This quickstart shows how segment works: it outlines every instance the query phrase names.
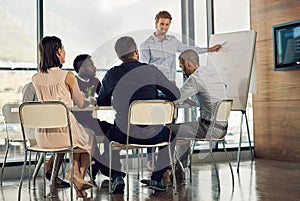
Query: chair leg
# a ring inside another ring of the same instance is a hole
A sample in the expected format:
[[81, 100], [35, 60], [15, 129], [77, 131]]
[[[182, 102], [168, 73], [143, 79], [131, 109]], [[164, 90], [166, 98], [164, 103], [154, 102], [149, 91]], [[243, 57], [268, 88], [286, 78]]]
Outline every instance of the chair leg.
[[44, 160], [43, 155], [41, 155], [39, 159], [37, 164], [33, 173], [32, 179], [33, 183], [33, 187], [32, 190], [36, 190], [36, 178], [41, 166], [42, 165]]
[[212, 150], [212, 143], [210, 140], [210, 154], [214, 164], [214, 166], [216, 173], [218, 184], [218, 192], [220, 192], [220, 182], [218, 169], [213, 155]]
[[6, 149], [4, 158], [1, 170], [1, 180], [0, 184], [2, 187], [3, 176], [5, 165], [7, 159], [9, 148], [9, 141], [7, 137], [6, 140]]
[[70, 183], [70, 189], [71, 187], [70, 191], [71, 201], [73, 201], [73, 186], [74, 182], [73, 184], [74, 180], [74, 166], [73, 168], [74, 164], [74, 155], [73, 148], [70, 154], [70, 170], [71, 174]]
[[169, 155], [170, 164], [173, 177], [173, 184], [174, 190], [174, 194], [177, 195], [177, 183], [176, 179], [175, 170], [174, 163], [172, 157], [171, 146], [169, 143], [168, 147]]
[[192, 183], [192, 156], [194, 149], [195, 144], [195, 140], [192, 141], [190, 152], [189, 155], [189, 160], [188, 164], [190, 175], [190, 183]]
[[127, 176], [126, 174], [127, 184], [127, 200], [129, 200], [129, 174], [128, 159], [129, 159], [128, 154], [128, 148], [126, 145], [126, 172]]
[[111, 163], [112, 159], [112, 142], [110, 142], [109, 147], [109, 193], [111, 194], [112, 193], [111, 190], [111, 180], [112, 176], [111, 178], [112, 174], [111, 176], [112, 161]]
[[28, 175], [28, 188], [30, 191], [31, 187], [31, 151], [29, 151], [29, 160]]
[[46, 162], [46, 153], [43, 153], [44, 165], [44, 173], [43, 178], [44, 182], [43, 187], [44, 185], [43, 193], [43, 197], [46, 198], [46, 164], [45, 166]]
[[140, 169], [140, 149], [137, 149], [138, 162], [137, 166], [138, 164], [138, 174], [137, 179], [140, 180], [140, 173], [139, 175]]
[[[92, 168], [92, 158], [91, 154], [89, 154], [90, 164], [89, 162], [90, 174], [90, 179], [91, 183], [93, 179], [92, 176], [93, 175]], [[91, 198], [93, 198], [93, 188], [91, 188]]]
[[152, 149], [152, 156], [151, 154], [152, 158], [152, 162], [151, 160], [152, 164], [152, 168], [154, 169], [156, 164], [155, 163], [155, 150], [157, 149], [153, 148]]
[[[58, 170], [59, 168], [57, 166], [59, 158], [58, 157], [58, 153], [55, 153], [54, 164], [53, 162], [53, 167], [51, 175], [50, 184], [51, 182], [50, 187], [50, 196], [51, 198], [55, 198], [54, 191], [55, 181], [58, 174]], [[45, 164], [44, 164], [45, 166], [47, 165]]]
[[65, 179], [66, 169], [65, 171], [66, 167], [66, 163], [65, 165], [66, 161], [65, 163], [66, 159], [66, 155], [68, 154], [65, 154], [61, 167], [63, 168], [61, 168], [62, 170], [62, 178]]
[[232, 166], [230, 162], [230, 159], [229, 159], [227, 151], [225, 145], [225, 141], [224, 140], [222, 141], [225, 154], [230, 168], [232, 179], [232, 186], [234, 189], [234, 176]]
[[24, 161], [22, 169], [20, 183], [18, 191], [18, 201], [21, 201], [21, 193], [22, 187], [24, 176], [25, 169], [27, 160], [27, 150], [25, 150], [25, 154]]
[[141, 151], [140, 156], [141, 154], [141, 178], [143, 178], [143, 166], [144, 168], [143, 159], [144, 159], [143, 154], [143, 150], [144, 150], [142, 147]]
[[177, 150], [175, 149], [173, 162], [174, 162], [175, 165], [177, 162], [178, 166], [181, 166], [179, 167], [183, 170], [185, 170], [185, 169], [180, 159], [180, 157]]

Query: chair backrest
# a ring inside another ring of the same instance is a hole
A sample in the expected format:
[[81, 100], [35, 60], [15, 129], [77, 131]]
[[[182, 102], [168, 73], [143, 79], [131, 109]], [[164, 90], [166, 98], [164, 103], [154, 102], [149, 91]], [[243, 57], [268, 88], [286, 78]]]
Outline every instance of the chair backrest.
[[128, 120], [130, 124], [141, 125], [163, 125], [172, 123], [174, 119], [174, 106], [173, 102], [170, 102], [162, 100], [136, 100], [131, 103], [129, 109], [128, 118], [129, 116]]
[[61, 102], [54, 102], [50, 101], [52, 102], [26, 102], [20, 105], [20, 117], [23, 127], [30, 128], [55, 128], [64, 127], [68, 126], [68, 110], [65, 105]]
[[4, 122], [7, 124], [16, 124], [20, 123], [19, 112], [19, 108], [20, 104], [6, 104], [2, 107], [2, 111], [4, 118]]
[[59, 128], [68, 127], [69, 132], [70, 136], [70, 143], [72, 146], [71, 130], [69, 114], [69, 110], [63, 102], [57, 101], [46, 101], [42, 102], [26, 102], [21, 104], [19, 108], [19, 112], [21, 125], [23, 133], [23, 136], [26, 140], [25, 128]]
[[[220, 100], [217, 104], [214, 112], [212, 117], [212, 121], [208, 130], [207, 138], [211, 139], [211, 137], [215, 139], [222, 139], [225, 137], [227, 130], [227, 126], [230, 114], [231, 108], [232, 110], [233, 100], [231, 99], [223, 99], [225, 100]], [[221, 122], [224, 126], [225, 127], [221, 126], [220, 125]], [[215, 136], [218, 135], [218, 137]]]
[[7, 140], [16, 142], [20, 142], [23, 141], [22, 135], [20, 131], [20, 127], [19, 108], [20, 104], [13, 104], [7, 103], [9, 104], [5, 104], [2, 108], [2, 112], [4, 117], [4, 123], [5, 127], [6, 135]]
[[233, 102], [234, 101], [230, 99], [226, 99], [224, 100], [220, 100], [217, 104], [215, 116], [215, 120], [218, 121], [224, 122], [228, 122], [229, 116], [230, 116], [230, 112], [232, 108]]

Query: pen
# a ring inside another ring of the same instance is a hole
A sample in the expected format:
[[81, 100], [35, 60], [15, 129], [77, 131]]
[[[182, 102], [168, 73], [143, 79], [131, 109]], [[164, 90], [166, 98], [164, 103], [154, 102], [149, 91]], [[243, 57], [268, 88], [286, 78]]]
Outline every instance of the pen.
[[227, 41], [226, 41], [221, 44], [223, 46], [229, 42]]

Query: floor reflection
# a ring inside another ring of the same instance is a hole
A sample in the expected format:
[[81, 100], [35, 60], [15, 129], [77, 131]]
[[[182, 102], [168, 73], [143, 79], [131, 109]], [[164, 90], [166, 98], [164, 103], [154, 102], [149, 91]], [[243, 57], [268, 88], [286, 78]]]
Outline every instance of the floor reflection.
[[[137, 180], [137, 175], [136, 170], [130, 171], [129, 188], [130, 195], [128, 200], [134, 200], [147, 201], [154, 200], [163, 201], [172, 200], [179, 201], [183, 200], [223, 201], [261, 201], [270, 200], [279, 201], [284, 200], [290, 201], [299, 200], [300, 194], [299, 190], [300, 182], [300, 163], [291, 163], [256, 159], [253, 163], [250, 161], [243, 161], [240, 165], [240, 174], [236, 173], [236, 166], [233, 162], [234, 174], [236, 184], [233, 189], [232, 185], [231, 174], [227, 163], [218, 163], [218, 167], [220, 179], [220, 192], [218, 189], [218, 185], [215, 171], [212, 164], [193, 164], [193, 180], [191, 184], [187, 175], [185, 185], [178, 185], [178, 195], [174, 195], [172, 188], [165, 192], [155, 192], [147, 187], [140, 184]], [[79, 199], [77, 200], [87, 200], [123, 201], [127, 200], [126, 189], [125, 194], [111, 195], [108, 192], [108, 182], [107, 178], [98, 174], [97, 181], [98, 187], [93, 188], [93, 198], [90, 197], [90, 190], [87, 191], [89, 198]], [[43, 180], [40, 176], [37, 180], [37, 190], [28, 190], [28, 181], [25, 181], [22, 190], [22, 200], [37, 201], [43, 200]], [[17, 200], [19, 180], [4, 181], [1, 190], [0, 201], [6, 201]], [[44, 200], [61, 201], [70, 201], [70, 188], [66, 189], [56, 189], [54, 193], [56, 197], [52, 199], [48, 198]], [[149, 177], [150, 173], [145, 170], [143, 179]], [[47, 183], [47, 192], [49, 195], [49, 183]], [[74, 200], [76, 200], [76, 193], [74, 190]]]

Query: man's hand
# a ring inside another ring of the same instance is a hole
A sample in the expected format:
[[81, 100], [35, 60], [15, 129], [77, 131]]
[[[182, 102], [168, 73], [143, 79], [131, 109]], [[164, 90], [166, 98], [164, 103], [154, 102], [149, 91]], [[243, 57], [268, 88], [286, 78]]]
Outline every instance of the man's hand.
[[214, 51], [218, 52], [222, 47], [222, 45], [220, 44], [216, 44], [218, 45], [214, 45], [213, 47], [208, 48], [208, 52], [216, 52]]
[[91, 105], [95, 106], [97, 102], [96, 98], [91, 96], [89, 97], [88, 97], [90, 104]]

